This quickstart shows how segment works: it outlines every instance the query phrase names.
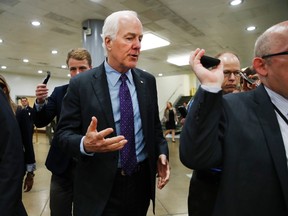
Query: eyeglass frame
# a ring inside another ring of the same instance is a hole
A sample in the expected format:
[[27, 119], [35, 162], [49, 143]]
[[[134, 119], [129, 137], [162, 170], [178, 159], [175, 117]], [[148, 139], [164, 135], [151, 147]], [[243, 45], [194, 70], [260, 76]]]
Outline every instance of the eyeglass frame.
[[[240, 72], [242, 71], [238, 70], [233, 71], [227, 70], [225, 70], [223, 71], [224, 77], [228, 77], [229, 78], [232, 74], [236, 77], [240, 77]], [[226, 74], [224, 73], [227, 72]]]
[[270, 58], [270, 57], [282, 55], [288, 55], [288, 51], [284, 51], [284, 52], [275, 53], [273, 54], [269, 54], [261, 56], [262, 59]]

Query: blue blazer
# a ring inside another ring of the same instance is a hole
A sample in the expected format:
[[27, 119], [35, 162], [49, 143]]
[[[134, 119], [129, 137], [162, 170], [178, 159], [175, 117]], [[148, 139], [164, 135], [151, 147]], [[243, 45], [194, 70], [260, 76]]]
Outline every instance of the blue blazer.
[[[104, 64], [102, 64], [98, 67], [80, 74], [70, 80], [69, 88], [63, 102], [61, 117], [57, 129], [57, 136], [59, 140], [59, 144], [68, 154], [81, 157], [77, 165], [75, 174], [74, 191], [74, 211], [75, 215], [87, 215], [100, 216], [109, 198], [113, 185], [117, 170], [119, 151], [103, 153], [95, 153], [94, 156], [87, 156], [82, 154], [79, 147], [82, 138], [85, 134], [90, 123], [92, 115], [98, 119], [97, 130], [100, 131], [109, 127], [114, 128], [114, 133], [110, 136], [116, 136], [112, 107]], [[146, 144], [145, 148], [147, 149], [150, 170], [151, 198], [154, 203], [155, 200], [156, 162], [160, 154], [164, 154], [168, 156], [168, 146], [163, 134], [159, 116], [156, 83], [155, 77], [148, 73], [138, 69], [133, 69], [132, 74], [136, 89], [142, 123], [144, 139]]]
[[[68, 84], [61, 86], [55, 88], [52, 93], [48, 98], [47, 102], [38, 113], [34, 104], [34, 108], [33, 106], [34, 112], [34, 124], [38, 127], [46, 127], [56, 116], [56, 121], [58, 122], [60, 117], [62, 102], [63, 99], [68, 87]], [[45, 165], [53, 174], [60, 175], [64, 173], [67, 169], [72, 161], [72, 157], [63, 152], [58, 146], [55, 134], [52, 140], [51, 145], [48, 153]]]

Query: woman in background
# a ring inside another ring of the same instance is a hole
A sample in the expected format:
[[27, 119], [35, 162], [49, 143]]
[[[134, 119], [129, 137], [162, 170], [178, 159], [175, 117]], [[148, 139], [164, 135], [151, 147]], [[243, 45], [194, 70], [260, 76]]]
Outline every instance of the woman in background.
[[178, 119], [177, 115], [176, 110], [173, 106], [171, 102], [167, 102], [166, 108], [164, 112], [164, 120], [166, 129], [164, 133], [165, 138], [169, 133], [172, 133], [172, 142], [175, 142], [175, 134], [176, 124], [178, 120]]

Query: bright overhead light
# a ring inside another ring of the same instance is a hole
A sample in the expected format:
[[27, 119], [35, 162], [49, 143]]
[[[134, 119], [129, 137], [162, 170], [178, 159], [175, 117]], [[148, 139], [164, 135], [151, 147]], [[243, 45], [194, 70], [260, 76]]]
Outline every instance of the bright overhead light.
[[28, 63], [30, 61], [27, 59], [23, 59], [23, 62]]
[[35, 20], [36, 21], [32, 21], [31, 24], [34, 26], [40, 26], [42, 24], [40, 22]]
[[38, 73], [41, 74], [44, 72], [42, 70], [38, 70]]
[[57, 54], [59, 52], [56, 50], [52, 50], [51, 53], [53, 54]]
[[1, 69], [7, 69], [7, 67], [3, 65], [2, 67], [1, 65]]
[[230, 2], [230, 4], [231, 6], [235, 6], [240, 4], [244, 1], [240, 0], [234, 0]]
[[254, 26], [250, 26], [245, 29], [248, 31], [253, 31], [257, 28]]
[[143, 38], [141, 42], [141, 51], [157, 48], [170, 45], [170, 42], [151, 33], [144, 33]]
[[161, 73], [158, 74], [159, 78], [160, 77], [164, 75]]
[[183, 54], [183, 55], [168, 57], [167, 62], [169, 62], [170, 63], [178, 66], [182, 66], [189, 65], [189, 60], [190, 54]]
[[67, 65], [61, 65], [62, 70], [63, 69], [66, 69], [67, 67]]
[[3, 43], [3, 41], [0, 37], [0, 43]]

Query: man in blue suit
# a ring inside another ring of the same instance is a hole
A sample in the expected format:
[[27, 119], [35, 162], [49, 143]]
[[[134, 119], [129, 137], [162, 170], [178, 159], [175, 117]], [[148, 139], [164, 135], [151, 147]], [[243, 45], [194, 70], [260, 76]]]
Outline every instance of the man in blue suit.
[[[51, 215], [54, 216], [72, 215], [73, 191], [73, 174], [76, 163], [76, 159], [65, 154], [58, 146], [55, 136], [54, 135], [51, 145], [46, 161], [46, 166], [52, 173], [50, 189], [50, 203]], [[38, 84], [36, 90], [36, 100], [34, 106], [34, 124], [38, 127], [42, 127], [46, 126], [56, 117], [58, 123], [61, 111], [62, 101], [67, 90], [68, 84], [61, 86], [55, 88], [50, 97], [46, 100], [48, 94], [48, 90], [45, 84]], [[71, 78], [82, 72], [92, 68], [92, 61], [89, 53], [86, 49], [80, 48], [71, 50], [68, 54], [66, 62], [70, 72]]]

